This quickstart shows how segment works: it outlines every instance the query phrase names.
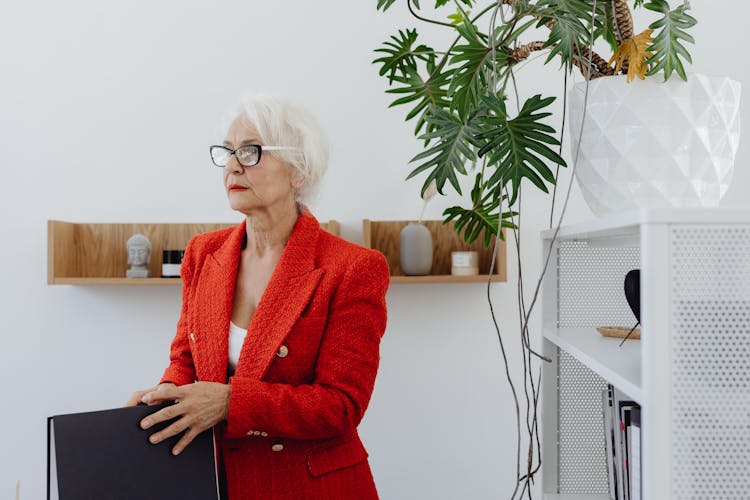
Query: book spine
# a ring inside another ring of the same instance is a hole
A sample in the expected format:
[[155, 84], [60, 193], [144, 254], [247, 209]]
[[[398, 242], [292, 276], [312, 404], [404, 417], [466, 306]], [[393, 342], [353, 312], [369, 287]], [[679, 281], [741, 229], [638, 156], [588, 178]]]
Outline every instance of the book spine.
[[602, 391], [602, 407], [605, 447], [605, 460], [607, 468], [609, 485], [609, 496], [610, 500], [618, 500], [617, 496], [616, 469], [616, 459], [614, 453], [614, 437], [612, 417], [612, 399], [610, 386]]

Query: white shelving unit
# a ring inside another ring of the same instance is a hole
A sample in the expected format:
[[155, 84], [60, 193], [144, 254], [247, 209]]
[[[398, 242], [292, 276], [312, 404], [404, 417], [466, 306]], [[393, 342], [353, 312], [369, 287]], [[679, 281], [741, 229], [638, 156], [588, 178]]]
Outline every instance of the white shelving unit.
[[571, 355], [603, 379], [616, 386], [630, 397], [637, 401], [642, 400], [641, 387], [641, 355], [640, 342], [636, 341], [632, 342], [628, 340], [620, 347], [621, 340], [602, 336], [593, 328], [567, 328], [545, 329], [544, 336], [547, 341], [551, 342]]
[[545, 494], [544, 500], [610, 500], [609, 495], [605, 494]]
[[[545, 257], [552, 252], [542, 291], [544, 352], [554, 361], [545, 367], [542, 401], [543, 487], [545, 500], [581, 499], [604, 500], [609, 499], [601, 408], [601, 390], [610, 382], [642, 406], [642, 498], [646, 500], [679, 499], [750, 499], [750, 285], [750, 212], [720, 209], [659, 209], [620, 214], [562, 228], [553, 246], [554, 230], [542, 232]], [[623, 279], [629, 269], [641, 269], [641, 340], [629, 340], [620, 348], [618, 339], [604, 338], [594, 329], [598, 326], [632, 326], [636, 322], [624, 298]]]

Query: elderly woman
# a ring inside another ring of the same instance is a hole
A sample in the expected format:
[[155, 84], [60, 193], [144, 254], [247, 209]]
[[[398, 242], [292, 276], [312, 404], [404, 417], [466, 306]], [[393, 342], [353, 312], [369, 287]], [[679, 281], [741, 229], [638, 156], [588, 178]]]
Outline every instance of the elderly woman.
[[231, 499], [377, 499], [374, 482], [357, 429], [371, 397], [379, 361], [379, 343], [386, 325], [385, 296], [389, 281], [389, 268], [381, 253], [355, 245], [324, 231], [302, 202], [314, 193], [326, 169], [327, 151], [320, 128], [307, 112], [280, 98], [254, 97], [244, 101], [240, 113], [230, 125], [224, 144], [210, 147], [213, 164], [223, 169], [223, 183], [231, 208], [246, 216], [239, 226], [194, 237], [187, 246], [182, 265], [182, 309], [170, 355], [171, 362], [157, 387], [135, 393], [128, 404], [178, 402], [145, 418], [140, 424], [145, 429], [178, 416], [176, 422], [149, 437], [153, 444], [183, 432], [172, 453], [178, 454], [201, 432], [214, 426], [226, 494]]

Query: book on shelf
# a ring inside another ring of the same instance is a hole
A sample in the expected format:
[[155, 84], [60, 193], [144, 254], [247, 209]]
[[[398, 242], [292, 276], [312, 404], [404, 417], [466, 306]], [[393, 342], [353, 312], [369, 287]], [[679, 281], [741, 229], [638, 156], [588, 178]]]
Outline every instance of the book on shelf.
[[602, 402], [605, 445], [606, 463], [608, 473], [609, 487], [609, 494], [610, 500], [617, 500], [616, 458], [614, 444], [616, 434], [613, 425], [613, 399], [611, 385], [603, 390], [603, 398]]
[[[612, 385], [608, 385], [603, 394], [603, 412], [608, 476], [611, 500], [640, 500], [640, 406]], [[638, 429], [634, 433], [633, 415], [635, 411], [637, 415]]]
[[631, 411], [630, 417], [631, 427], [631, 458], [630, 462], [631, 480], [631, 500], [641, 500], [641, 411], [640, 407], [636, 406]]

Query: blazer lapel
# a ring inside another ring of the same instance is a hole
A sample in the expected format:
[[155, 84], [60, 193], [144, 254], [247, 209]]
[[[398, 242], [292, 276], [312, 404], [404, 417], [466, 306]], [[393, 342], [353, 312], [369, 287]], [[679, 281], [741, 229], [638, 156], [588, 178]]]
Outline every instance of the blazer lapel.
[[321, 229], [317, 220], [306, 210], [301, 213], [263, 294], [251, 321], [241, 352], [236, 375], [262, 380], [284, 339], [307, 305], [319, 281], [323, 271], [315, 268], [315, 256], [318, 236]]
[[235, 227], [220, 247], [206, 257], [196, 290], [196, 303], [201, 305], [193, 314], [196, 327], [198, 347], [196, 354], [198, 358], [196, 367], [201, 366], [198, 375], [201, 380], [222, 383], [226, 382], [228, 359], [228, 333], [241, 248], [246, 235], [246, 222]]

